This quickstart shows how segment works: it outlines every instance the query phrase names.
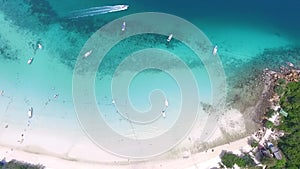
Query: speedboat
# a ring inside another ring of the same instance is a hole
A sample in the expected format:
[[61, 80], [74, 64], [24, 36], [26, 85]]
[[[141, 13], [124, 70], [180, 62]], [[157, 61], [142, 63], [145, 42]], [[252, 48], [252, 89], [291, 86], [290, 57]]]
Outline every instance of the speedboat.
[[216, 45], [213, 49], [212, 55], [213, 53], [214, 57], [216, 55], [218, 50], [218, 46]]
[[29, 65], [33, 62], [33, 58], [30, 58], [27, 62], [28, 66]]
[[167, 42], [170, 42], [172, 40], [173, 36], [173, 34], [170, 34], [168, 37]]
[[128, 9], [129, 5], [119, 5], [120, 7], [120, 9], [124, 10]]
[[92, 52], [92, 50], [89, 51], [84, 54], [85, 59], [86, 57], [87, 59], [88, 55], [89, 57]]
[[109, 11], [110, 12], [115, 12], [119, 11], [126, 10], [128, 9], [129, 5], [116, 5], [112, 7], [114, 8]]
[[33, 114], [33, 108], [31, 107], [28, 111], [28, 118], [32, 118]]
[[122, 31], [125, 31], [126, 29], [126, 22], [124, 21], [122, 25]]

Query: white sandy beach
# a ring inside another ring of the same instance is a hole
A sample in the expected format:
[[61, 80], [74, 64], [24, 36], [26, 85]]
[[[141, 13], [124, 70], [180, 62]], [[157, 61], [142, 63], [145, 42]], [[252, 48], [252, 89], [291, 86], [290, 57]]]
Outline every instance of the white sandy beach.
[[[63, 168], [77, 169], [84, 168], [161, 168], [175, 168], [182, 169], [196, 166], [199, 168], [210, 168], [215, 167], [220, 160], [219, 156], [223, 150], [238, 152], [241, 149], [249, 149], [247, 142], [247, 138], [242, 139], [230, 144], [226, 144], [215, 148], [203, 152], [194, 154], [188, 154], [189, 158], [183, 158], [186, 152], [195, 151], [187, 147], [192, 147], [193, 143], [199, 136], [199, 132], [194, 132], [200, 129], [200, 124], [193, 130], [189, 136], [192, 140], [186, 140], [169, 153], [143, 162], [132, 162], [127, 159], [117, 157], [104, 151], [91, 142], [85, 135], [76, 121], [61, 118], [61, 119], [45, 117], [37, 113], [31, 120], [29, 127], [26, 125], [28, 117], [24, 116], [18, 120], [18, 122], [7, 119], [6, 123], [1, 122], [0, 143], [1, 144], [0, 153], [1, 157], [8, 160], [15, 159], [32, 163], [39, 163], [44, 165], [48, 168], [58, 169]], [[221, 124], [207, 142], [207, 145], [223, 138], [223, 134], [220, 131], [221, 128], [226, 128], [228, 133], [244, 132], [244, 126], [240, 125], [242, 118], [237, 110], [230, 110], [224, 118], [224, 120], [234, 116], [228, 124], [221, 120]], [[19, 111], [22, 112], [19, 108], [13, 106], [19, 102], [12, 102], [9, 110]], [[57, 125], [46, 126], [52, 122]], [[6, 106], [2, 105], [0, 109], [4, 110]], [[49, 111], [57, 106], [46, 109]], [[69, 126], [63, 125], [65, 123], [71, 124]], [[3, 127], [8, 123], [8, 128]], [[0, 101], [6, 100], [2, 98]]]
[[[207, 169], [215, 167], [218, 167], [218, 162], [220, 162], [220, 157], [219, 157], [223, 150], [231, 151], [239, 155], [241, 151], [248, 151], [252, 148], [248, 144], [248, 137], [247, 137], [231, 143], [213, 148], [213, 152], [211, 148], [206, 152], [195, 154], [188, 158], [184, 158], [165, 160], [159, 160], [137, 163], [139, 164], [132, 164], [131, 162], [125, 161], [121, 163], [119, 162], [107, 164], [93, 161], [93, 157], [100, 155], [99, 153], [95, 152], [87, 152], [86, 149], [82, 149], [78, 148], [80, 145], [77, 146], [77, 148], [73, 148], [73, 154], [88, 155], [90, 161], [87, 160], [89, 159], [75, 160], [69, 157], [69, 159], [64, 159], [67, 157], [59, 157], [59, 155], [47, 155], [31, 153], [16, 149], [12, 149], [7, 147], [0, 147], [0, 154], [5, 156], [7, 160], [16, 159], [32, 163], [39, 164], [43, 164], [46, 168], [53, 169], [61, 169], [59, 168], [69, 169], [100, 168], [119, 169], [140, 168], [144, 168], [148, 169], [153, 168], [160, 168], [189, 169], [200, 168]], [[100, 158], [105, 157], [101, 155]], [[69, 155], [72, 156], [72, 153]]]
[[[19, 63], [0, 62], [1, 70], [6, 70], [0, 72], [0, 90], [4, 91], [3, 96], [0, 96], [0, 158], [6, 158], [6, 160], [16, 159], [18, 160], [36, 164], [41, 164], [50, 169], [120, 169], [138, 169], [142, 168], [147, 169], [153, 168], [180, 169], [193, 169], [200, 168], [206, 169], [217, 167], [220, 160], [219, 156], [223, 150], [232, 151], [237, 154], [243, 151], [249, 151], [248, 136], [233, 142], [226, 139], [226, 134], [242, 136], [246, 129], [243, 116], [238, 110], [232, 109], [226, 110], [218, 120], [214, 133], [208, 133], [210, 137], [203, 141], [202, 152], [189, 154], [191, 151], [196, 152], [194, 144], [199, 138], [207, 118], [206, 114], [201, 114], [201, 118], [195, 125], [193, 129], [183, 142], [169, 152], [153, 159], [140, 162], [128, 161], [128, 159], [121, 158], [110, 154], [96, 146], [85, 134], [82, 130], [77, 119], [72, 98], [72, 79], [71, 72], [63, 64], [58, 61], [53, 61], [60, 53], [47, 49], [52, 42], [59, 46], [71, 46], [71, 44], [66, 44], [68, 36], [64, 34], [56, 35], [57, 30], [64, 32], [59, 25], [52, 25], [45, 36], [40, 34], [36, 34], [25, 32], [15, 26], [0, 12], [0, 16], [1, 34], [8, 44], [15, 47], [18, 52], [22, 54]], [[54, 41], [44, 43], [43, 50], [38, 50], [35, 56], [32, 51], [28, 49], [28, 41], [33, 42], [44, 38], [50, 39]], [[27, 116], [27, 112], [30, 107], [33, 107], [33, 116], [30, 120]], [[30, 66], [26, 64], [27, 60], [32, 56], [36, 57]], [[111, 98], [105, 98], [104, 103], [111, 103]], [[29, 76], [19, 76], [19, 71]], [[281, 40], [279, 40], [287, 44], [286, 39]], [[225, 145], [214, 147], [222, 143]], [[18, 69], [11, 69], [11, 67], [17, 67]], [[251, 49], [243, 49], [247, 52]], [[274, 37], [267, 34], [264, 36]], [[189, 157], [183, 158], [184, 154]], [[258, 46], [250, 47], [248, 48], [255, 48]], [[230, 47], [230, 52], [234, 50]], [[10, 74], [5, 71], [10, 70]], [[48, 74], [47, 78], [43, 77]], [[57, 98], [53, 97], [58, 94]], [[53, 73], [54, 68], [56, 72]]]

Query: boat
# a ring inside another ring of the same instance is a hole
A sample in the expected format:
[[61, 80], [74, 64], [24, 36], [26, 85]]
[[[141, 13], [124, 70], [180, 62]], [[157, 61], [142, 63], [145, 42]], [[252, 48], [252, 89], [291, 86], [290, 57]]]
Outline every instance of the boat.
[[38, 44], [37, 43], [38, 49], [42, 49], [42, 45], [39, 43]]
[[28, 111], [28, 118], [32, 118], [33, 114], [33, 108], [31, 106], [30, 109]]
[[84, 54], [84, 57], [86, 58], [91, 55], [92, 51], [92, 50], [89, 51]]
[[166, 116], [166, 115], [165, 111], [162, 111], [162, 117], [165, 118]]
[[294, 64], [290, 62], [286, 62], [287, 65], [291, 67], [294, 67]]
[[168, 37], [167, 42], [170, 42], [172, 40], [173, 36], [173, 34], [170, 34]]
[[27, 62], [28, 66], [29, 65], [33, 62], [33, 58], [30, 58]]
[[116, 12], [124, 10], [127, 10], [129, 6], [130, 5], [116, 5], [111, 7], [114, 7], [110, 10], [108, 11], [111, 12]]
[[216, 45], [213, 49], [212, 55], [213, 53], [214, 57], [216, 55], [218, 50], [218, 46]]
[[122, 31], [125, 31], [126, 29], [126, 22], [124, 21], [122, 25]]
[[165, 102], [165, 106], [168, 107], [169, 103], [168, 105], [168, 100], [166, 98]]

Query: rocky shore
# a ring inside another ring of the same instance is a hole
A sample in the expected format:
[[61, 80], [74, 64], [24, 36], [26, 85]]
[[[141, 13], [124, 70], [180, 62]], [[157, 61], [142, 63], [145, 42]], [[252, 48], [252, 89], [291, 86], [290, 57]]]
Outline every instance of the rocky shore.
[[263, 73], [262, 80], [264, 81], [264, 85], [262, 93], [260, 98], [256, 105], [255, 110], [255, 114], [253, 118], [253, 120], [257, 123], [261, 123], [261, 120], [262, 122], [264, 116], [268, 109], [272, 108], [276, 108], [280, 99], [280, 96], [273, 90], [281, 83], [298, 82], [300, 79], [300, 69], [295, 67], [292, 63], [288, 62], [287, 61], [286, 66], [280, 66], [280, 67], [279, 71], [269, 70], [271, 69], [266, 68]]

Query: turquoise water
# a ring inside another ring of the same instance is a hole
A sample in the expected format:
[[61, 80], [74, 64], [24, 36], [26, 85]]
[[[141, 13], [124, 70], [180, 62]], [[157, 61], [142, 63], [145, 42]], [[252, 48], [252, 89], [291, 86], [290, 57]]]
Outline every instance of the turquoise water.
[[[223, 1], [219, 0], [209, 1], [154, 1], [125, 1], [129, 6], [129, 10], [73, 20], [66, 18], [70, 11], [98, 6], [113, 5], [125, 3], [117, 0], [102, 1], [96, 0], [85, 1], [79, 0], [17, 0], [13, 1], [3, 0], [0, 5], [0, 90], [4, 90], [5, 98], [1, 98], [1, 125], [14, 118], [23, 118], [28, 107], [33, 106], [41, 114], [37, 114], [37, 118], [54, 118], [46, 123], [56, 122], [55, 117], [68, 120], [60, 122], [64, 125], [75, 121], [76, 117], [74, 110], [72, 96], [72, 80], [73, 70], [79, 53], [89, 37], [101, 27], [113, 20], [126, 15], [138, 12], [164, 12], [179, 16], [191, 22], [204, 32], [213, 45], [217, 44], [219, 48], [218, 53], [222, 62], [226, 75], [228, 95], [242, 81], [258, 74], [266, 67], [277, 69], [279, 64], [284, 64], [289, 61], [300, 67], [300, 23], [298, 19], [300, 15], [300, 2], [296, 0], [287, 2], [277, 1]], [[111, 95], [110, 80], [118, 66], [126, 57], [136, 51], [147, 48], [158, 48], [174, 53], [188, 65], [196, 76], [202, 103], [211, 100], [211, 82], [203, 64], [189, 48], [175, 38], [168, 46], [165, 42], [167, 37], [160, 35], [147, 34], [134, 36], [122, 41], [110, 50], [99, 67], [95, 84], [95, 88], [99, 109], [103, 110], [103, 116], [107, 117], [107, 121], [117, 121], [121, 118], [112, 104], [112, 99], [119, 100]], [[145, 71], [137, 75], [129, 89], [131, 100], [136, 109], [144, 112], [150, 109], [149, 93], [158, 88], [164, 92], [170, 103], [169, 114], [173, 113], [166, 128], [171, 127], [171, 121], [178, 117], [180, 106], [180, 90], [176, 84], [176, 81], [163, 72], [157, 71]], [[34, 56], [34, 60], [31, 65], [27, 65], [27, 60]], [[12, 98], [14, 108], [7, 106]], [[36, 48], [38, 43], [43, 44], [43, 49]], [[40, 126], [47, 126], [41, 122], [35, 122]], [[126, 99], [119, 102], [127, 104]], [[174, 63], [167, 63], [171, 68]], [[59, 94], [58, 98], [54, 98], [55, 94]]]

